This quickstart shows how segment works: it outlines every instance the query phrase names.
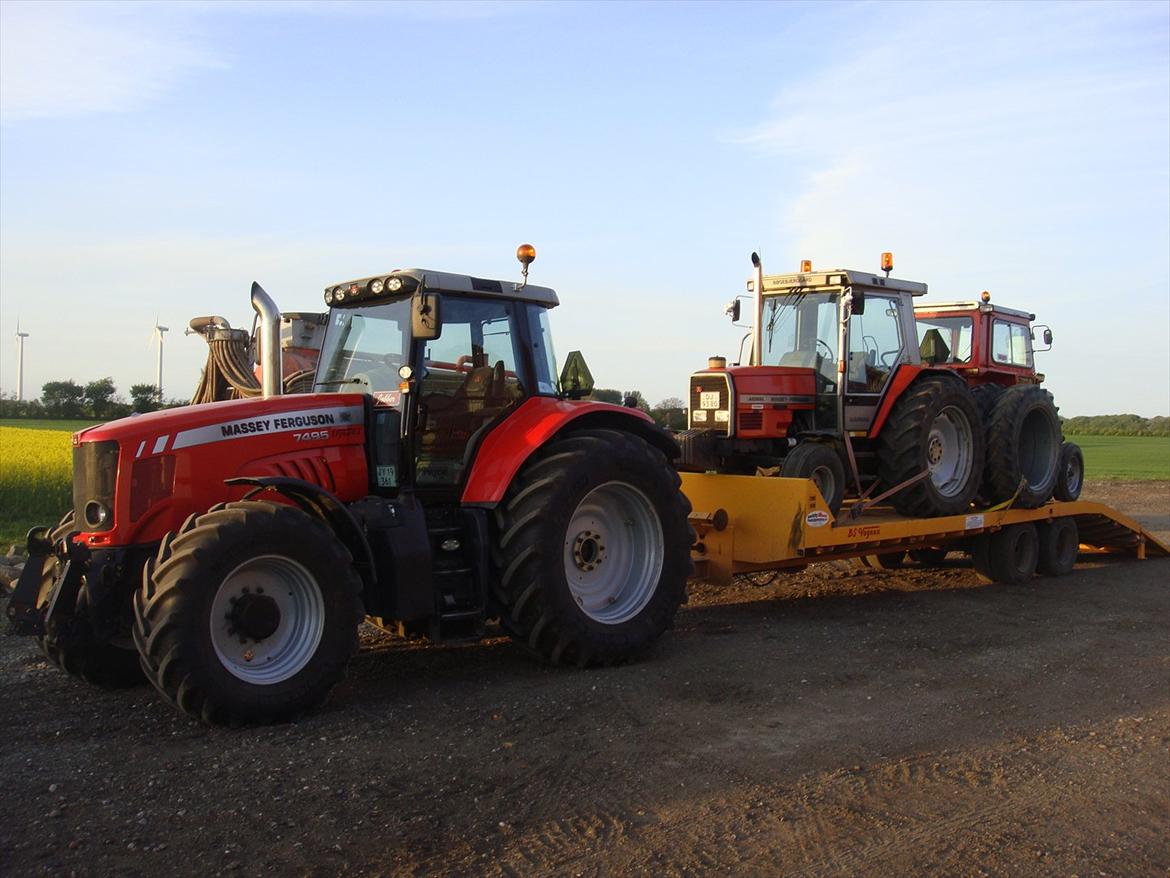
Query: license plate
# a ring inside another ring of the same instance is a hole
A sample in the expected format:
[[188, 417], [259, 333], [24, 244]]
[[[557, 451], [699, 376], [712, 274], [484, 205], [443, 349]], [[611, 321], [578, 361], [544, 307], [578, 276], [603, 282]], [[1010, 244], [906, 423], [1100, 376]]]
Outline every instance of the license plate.
[[700, 392], [700, 408], [705, 409], [718, 409], [720, 405], [719, 399], [720, 395], [718, 391], [713, 392]]

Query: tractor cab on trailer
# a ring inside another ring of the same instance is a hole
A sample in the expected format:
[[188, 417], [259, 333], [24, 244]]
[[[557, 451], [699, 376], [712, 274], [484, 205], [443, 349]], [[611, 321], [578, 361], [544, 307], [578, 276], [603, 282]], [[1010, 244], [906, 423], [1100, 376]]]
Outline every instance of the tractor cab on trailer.
[[1050, 326], [1034, 323], [1035, 314], [993, 303], [989, 292], [984, 290], [978, 302], [917, 303], [915, 312], [921, 359], [933, 366], [951, 369], [968, 384], [979, 408], [987, 443], [988, 464], [979, 495], [989, 504], [1011, 500], [1033, 507], [1054, 496], [1061, 501], [1078, 499], [1083, 482], [1084, 463], [1079, 446], [1063, 441], [1057, 407], [1051, 394], [1040, 386], [1046, 377], [1035, 369], [1034, 355], [1050, 350], [1054, 340]]
[[[399, 633], [449, 641], [480, 637], [488, 620], [549, 662], [586, 666], [624, 661], [646, 648], [673, 622], [691, 568], [689, 508], [670, 460], [678, 453], [674, 441], [640, 411], [567, 397], [558, 390], [547, 312], [558, 303], [553, 290], [526, 284], [535, 250], [526, 244], [516, 253], [525, 269], [520, 284], [412, 268], [332, 285], [324, 293], [329, 310], [313, 394], [281, 395], [280, 312], [262, 288], [253, 284], [252, 303], [259, 316], [263, 397], [203, 404], [111, 422], [74, 435], [74, 509], [55, 529], [35, 528], [28, 538], [29, 559], [7, 609], [15, 633], [34, 635], [51, 661], [75, 676], [106, 687], [149, 681], [181, 710], [210, 722], [243, 723], [290, 719], [322, 702], [357, 646], [357, 624], [364, 617]], [[574, 375], [586, 371], [577, 355]]]
[[[760, 471], [813, 479], [835, 513], [849, 488], [857, 495], [891, 491], [894, 502], [904, 514], [929, 515], [952, 514], [966, 508], [975, 495], [984, 467], [982, 433], [970, 391], [953, 373], [922, 362], [916, 342], [914, 299], [927, 293], [927, 284], [890, 277], [892, 254], [885, 253], [881, 273], [842, 269], [815, 271], [807, 260], [797, 274], [765, 275], [758, 257], [753, 253], [753, 275], [748, 284], [754, 316], [751, 325], [749, 363], [727, 366], [723, 358], [712, 358], [708, 369], [691, 375], [689, 429], [681, 437], [683, 469], [743, 474]], [[728, 309], [734, 320], [740, 311], [738, 298]]]

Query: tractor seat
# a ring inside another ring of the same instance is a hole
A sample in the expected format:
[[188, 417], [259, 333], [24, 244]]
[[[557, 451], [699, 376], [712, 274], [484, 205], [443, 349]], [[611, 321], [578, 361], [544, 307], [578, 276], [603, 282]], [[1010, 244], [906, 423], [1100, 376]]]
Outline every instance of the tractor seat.
[[920, 347], [920, 356], [923, 363], [933, 365], [949, 362], [951, 357], [951, 352], [938, 329], [931, 328], [924, 335]]

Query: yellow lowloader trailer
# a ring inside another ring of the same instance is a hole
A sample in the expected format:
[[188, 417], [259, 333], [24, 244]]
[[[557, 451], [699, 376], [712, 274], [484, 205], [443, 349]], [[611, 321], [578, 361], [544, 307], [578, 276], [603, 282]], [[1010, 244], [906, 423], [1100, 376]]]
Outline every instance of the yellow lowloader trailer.
[[906, 518], [890, 508], [860, 500], [845, 504], [834, 517], [812, 480], [774, 477], [682, 473], [682, 487], [694, 510], [690, 519], [698, 538], [692, 549], [696, 578], [727, 585], [735, 574], [802, 567], [818, 561], [848, 558], [870, 558], [879, 566], [893, 563], [908, 551], [923, 559], [939, 559], [949, 551], [967, 551], [979, 576], [990, 582], [1022, 583], [1038, 573], [1057, 576], [1071, 571], [1081, 551], [1129, 554], [1139, 559], [1170, 555], [1170, 548], [1147, 532], [1138, 522], [1103, 504], [1082, 501], [1052, 502], [1035, 509], [1013, 509], [1009, 503], [986, 509], [972, 509], [966, 514], [933, 518]]

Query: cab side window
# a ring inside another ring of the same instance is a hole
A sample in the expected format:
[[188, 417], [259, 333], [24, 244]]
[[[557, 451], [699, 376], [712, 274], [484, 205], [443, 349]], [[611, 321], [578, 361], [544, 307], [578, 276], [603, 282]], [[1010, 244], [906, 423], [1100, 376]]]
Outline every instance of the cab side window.
[[1011, 323], [1001, 320], [994, 320], [992, 330], [992, 358], [995, 363], [1030, 368], [1032, 364], [1032, 356], [1030, 331], [1027, 325], [1019, 323]]
[[847, 369], [847, 392], [852, 393], [880, 393], [901, 356], [903, 344], [901, 325], [900, 302], [896, 299], [869, 295], [866, 300], [864, 314], [852, 314], [849, 325], [849, 349]]

